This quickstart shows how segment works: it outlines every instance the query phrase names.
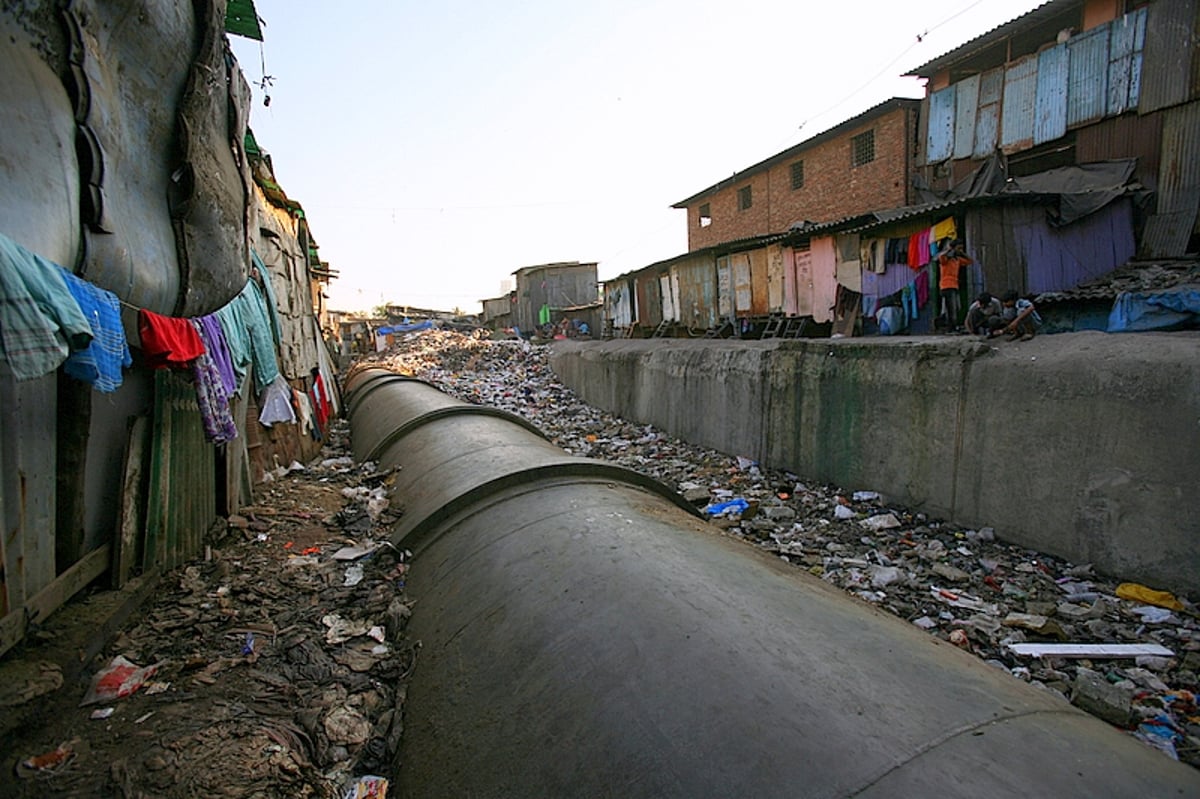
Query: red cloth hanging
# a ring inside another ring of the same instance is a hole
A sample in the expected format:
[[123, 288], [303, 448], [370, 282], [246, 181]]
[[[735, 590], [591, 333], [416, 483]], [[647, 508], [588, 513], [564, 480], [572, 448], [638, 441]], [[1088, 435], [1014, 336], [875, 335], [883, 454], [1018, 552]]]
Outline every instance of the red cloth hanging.
[[147, 363], [154, 368], [180, 367], [184, 366], [207, 351], [197, 331], [188, 319], [163, 316], [141, 308], [139, 312], [139, 333], [143, 354]]

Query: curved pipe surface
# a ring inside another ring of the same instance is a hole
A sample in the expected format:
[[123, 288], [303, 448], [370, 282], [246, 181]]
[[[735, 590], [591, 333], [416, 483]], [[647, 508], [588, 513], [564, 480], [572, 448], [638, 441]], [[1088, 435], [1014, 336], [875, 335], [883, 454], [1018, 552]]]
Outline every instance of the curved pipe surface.
[[[407, 507], [394, 535], [419, 553], [408, 581], [416, 602], [408, 631], [424, 645], [408, 690], [398, 787], [402, 796], [843, 797], [950, 796], [1200, 796], [1200, 775], [1050, 695], [739, 541], [729, 539], [682, 509], [668, 491], [615, 466], [591, 472], [588, 460], [566, 456], [543, 439], [498, 417], [460, 415], [435, 418], [393, 441], [381, 459], [402, 466], [396, 492]], [[387, 435], [364, 402], [351, 417], [356, 442]], [[397, 383], [372, 393], [403, 407], [409, 387]], [[417, 401], [409, 418], [429, 412]], [[398, 410], [390, 418], [403, 425], [406, 413]]]

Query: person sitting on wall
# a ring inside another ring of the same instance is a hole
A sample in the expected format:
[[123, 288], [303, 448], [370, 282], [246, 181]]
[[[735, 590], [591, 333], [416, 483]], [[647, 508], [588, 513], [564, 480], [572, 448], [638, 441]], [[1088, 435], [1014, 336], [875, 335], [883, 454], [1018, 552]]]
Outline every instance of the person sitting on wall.
[[959, 294], [960, 279], [962, 268], [975, 262], [966, 254], [964, 244], [960, 239], [946, 240], [937, 257], [939, 272], [939, 286], [942, 302], [942, 309], [946, 322], [946, 328], [952, 332], [958, 329], [960, 315]]
[[974, 335], [985, 334], [990, 336], [993, 331], [1003, 327], [1002, 318], [1003, 309], [1001, 301], [985, 291], [980, 293], [974, 302], [969, 306], [965, 320], [965, 327], [968, 333]]
[[1025, 298], [1021, 298], [1015, 290], [1009, 290], [1003, 295], [1002, 299], [1004, 326], [1001, 332], [1010, 334], [1010, 341], [1020, 340], [1025, 341], [1035, 338], [1036, 330], [1042, 321], [1033, 303]]

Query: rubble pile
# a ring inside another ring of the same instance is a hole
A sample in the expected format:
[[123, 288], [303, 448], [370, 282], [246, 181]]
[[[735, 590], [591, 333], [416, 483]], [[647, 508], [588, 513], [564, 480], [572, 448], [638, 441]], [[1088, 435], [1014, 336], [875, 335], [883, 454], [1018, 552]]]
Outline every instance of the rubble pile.
[[94, 679], [80, 706], [79, 692], [63, 691], [63, 705], [45, 714], [53, 723], [21, 739], [15, 766], [16, 784], [0, 793], [15, 796], [220, 796], [343, 797], [360, 784], [381, 785], [399, 745], [406, 678], [415, 666], [418, 646], [403, 637], [411, 606], [404, 593], [408, 555], [387, 545], [387, 530], [394, 522], [386, 498], [390, 476], [349, 458], [346, 422], [335, 422], [321, 459], [275, 469], [256, 491], [256, 503], [230, 519], [227, 536], [207, 550], [205, 557], [167, 575], [142, 617], [121, 632], [96, 662]]
[[579, 455], [606, 460], [643, 473], [672, 486], [727, 532], [914, 624], [1123, 729], [1174, 758], [1200, 767], [1200, 716], [1195, 693], [1200, 687], [1200, 617], [1188, 599], [1095, 573], [1091, 567], [1003, 543], [992, 528], [966, 529], [896, 505], [868, 487], [821, 485], [792, 474], [763, 468], [746, 458], [689, 445], [649, 426], [631, 423], [588, 406], [556, 380], [547, 363], [545, 347], [518, 340], [494, 341], [452, 332], [432, 331], [408, 336], [389, 351], [373, 356], [368, 364], [419, 377], [464, 400], [500, 408], [525, 416], [562, 448]]

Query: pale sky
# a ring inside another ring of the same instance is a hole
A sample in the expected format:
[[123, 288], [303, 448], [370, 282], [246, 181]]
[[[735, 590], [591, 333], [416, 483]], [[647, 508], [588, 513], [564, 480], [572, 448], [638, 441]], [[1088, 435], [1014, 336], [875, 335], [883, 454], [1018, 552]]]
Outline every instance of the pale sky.
[[556, 261], [597, 261], [601, 281], [687, 251], [686, 212], [670, 205], [893, 96], [923, 97], [922, 83], [898, 76], [1041, 4], [1039, 0], [855, 0], [772, 2], [757, 0], [603, 0], [586, 4], [561, 0], [328, 3], [309, 0], [254, 0], [264, 26], [265, 44], [230, 36], [247, 81], [273, 77], [268, 107], [257, 84], [250, 123], [286, 194], [303, 205], [323, 259], [341, 274], [328, 289], [332, 309], [365, 311], [384, 302], [478, 313], [480, 300], [502, 295], [502, 282], [520, 267]]

